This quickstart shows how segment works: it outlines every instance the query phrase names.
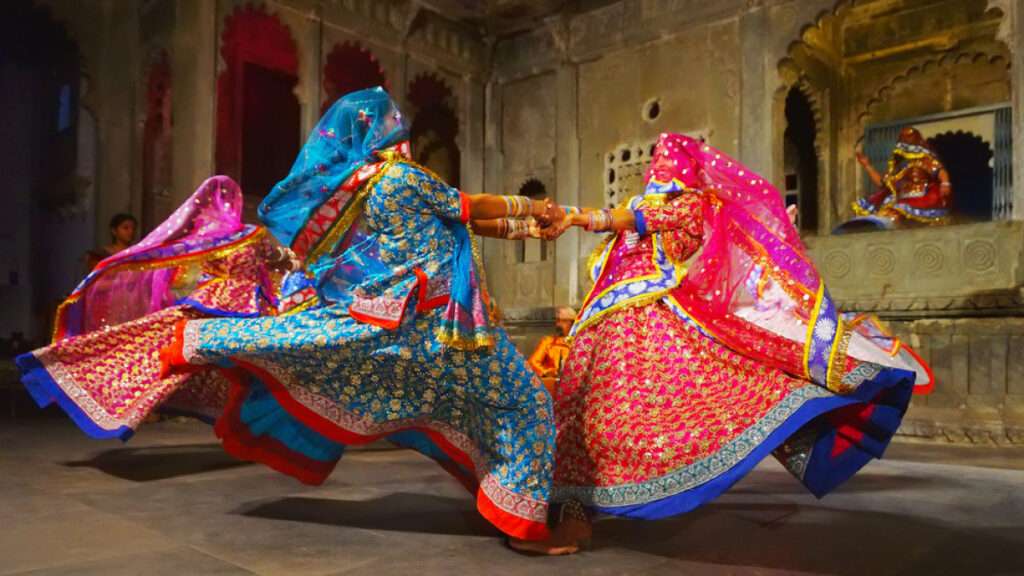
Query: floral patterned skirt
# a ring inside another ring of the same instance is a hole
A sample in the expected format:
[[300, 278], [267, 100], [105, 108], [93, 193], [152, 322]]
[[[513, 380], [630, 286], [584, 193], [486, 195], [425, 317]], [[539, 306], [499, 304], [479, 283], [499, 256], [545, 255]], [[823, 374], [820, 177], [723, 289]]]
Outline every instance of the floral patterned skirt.
[[822, 387], [757, 362], [723, 346], [660, 302], [621, 309], [577, 335], [555, 395], [557, 447], [554, 500], [576, 499], [600, 511], [623, 516], [657, 518], [690, 511], [720, 494], [772, 452], [814, 493], [821, 496], [842, 482], [873, 457], [879, 457], [903, 415], [911, 394], [913, 373], [872, 365], [861, 369], [860, 384], [852, 394], [839, 396]]
[[348, 445], [366, 444], [380, 437], [417, 450], [436, 460], [474, 494], [479, 512], [501, 530], [515, 537], [537, 539], [547, 537], [547, 510], [553, 465], [554, 427], [550, 396], [501, 329], [494, 330], [495, 344], [491, 349], [464, 351], [442, 346], [435, 337], [443, 318], [443, 309], [408, 315], [394, 330], [355, 321], [342, 306], [330, 306], [274, 318], [205, 320], [188, 323], [183, 333], [182, 358], [194, 365], [212, 363], [224, 368], [234, 381], [226, 414], [217, 424], [217, 432], [230, 452], [242, 458], [258, 461], [313, 485], [325, 481]]
[[159, 408], [195, 416], [211, 421], [220, 415], [226, 404], [229, 381], [214, 369], [161, 376], [160, 349], [173, 341], [176, 322], [205, 316], [188, 306], [174, 306], [125, 323], [66, 339], [18, 357], [16, 361], [27, 389], [41, 407], [57, 403], [80, 428], [92, 437], [128, 439], [149, 414]]

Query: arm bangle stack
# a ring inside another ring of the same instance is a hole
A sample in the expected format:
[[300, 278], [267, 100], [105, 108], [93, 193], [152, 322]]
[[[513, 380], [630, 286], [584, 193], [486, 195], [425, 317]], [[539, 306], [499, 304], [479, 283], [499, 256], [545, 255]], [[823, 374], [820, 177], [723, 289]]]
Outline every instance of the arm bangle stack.
[[529, 237], [529, 221], [520, 219], [518, 220], [506, 220], [507, 225], [505, 236], [508, 239], [523, 239]]
[[587, 213], [587, 219], [585, 227], [586, 230], [592, 232], [600, 232], [605, 231], [611, 228], [612, 220], [611, 212], [607, 209], [597, 210]]
[[531, 213], [532, 201], [529, 197], [515, 195], [515, 196], [505, 195], [503, 199], [506, 205], [506, 215], [512, 218], [529, 216]]

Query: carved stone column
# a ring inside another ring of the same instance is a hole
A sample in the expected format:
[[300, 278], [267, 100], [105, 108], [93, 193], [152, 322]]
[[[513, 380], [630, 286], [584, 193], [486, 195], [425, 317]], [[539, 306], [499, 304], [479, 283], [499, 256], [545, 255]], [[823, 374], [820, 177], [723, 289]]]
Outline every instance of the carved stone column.
[[[556, 107], [557, 111], [557, 142], [555, 163], [557, 200], [560, 204], [578, 206], [580, 202], [579, 156], [580, 152], [578, 133], [578, 65], [566, 61], [561, 64], [556, 73], [557, 93]], [[580, 253], [580, 230], [574, 227], [565, 233], [555, 244], [554, 281], [554, 301], [556, 305], [566, 304], [577, 306], [581, 298], [579, 277], [580, 263], [587, 256]]]
[[[502, 136], [501, 132], [503, 100], [503, 87], [492, 77], [485, 87], [484, 99], [486, 108], [485, 112], [484, 167], [483, 172], [485, 191], [494, 194], [503, 193], [503, 177]], [[502, 276], [506, 267], [504, 250], [500, 240], [480, 238], [483, 257], [488, 275], [488, 281], [492, 284]]]
[[753, 6], [750, 10], [740, 15], [739, 28], [742, 59], [741, 67], [741, 119], [738, 156], [744, 164], [767, 177], [772, 177], [772, 140], [771, 135], [772, 97], [767, 88], [767, 73], [774, 72], [767, 67], [765, 59], [770, 27], [767, 11], [760, 6]]
[[134, 126], [135, 90], [138, 85], [139, 58], [138, 13], [134, 3], [107, 2], [102, 7], [103, 20], [97, 24], [103, 29], [101, 45], [102, 62], [96, 76], [98, 131], [100, 140], [98, 150], [98, 192], [96, 212], [96, 244], [109, 243], [108, 221], [117, 212], [129, 211], [139, 216], [141, 211], [140, 198], [133, 198], [132, 181], [140, 172], [134, 158]]
[[485, 177], [484, 158], [485, 154], [484, 127], [486, 111], [485, 88], [477, 79], [464, 74], [461, 83], [462, 98], [458, 99], [461, 104], [459, 115], [461, 119], [460, 126], [459, 143], [461, 156], [460, 177], [460, 188], [469, 193], [477, 193], [485, 191]]
[[1024, 7], [1021, 0], [1007, 0], [1000, 3], [1004, 13], [1004, 18], [1008, 25], [1000, 31], [1006, 32], [1005, 40], [1011, 52], [1012, 62], [1010, 66], [1013, 116], [1013, 146], [1014, 150], [1013, 169], [1015, 180], [1013, 195], [1014, 202], [1013, 219], [1017, 220], [1024, 219], [1024, 188], [1021, 184], [1021, 179], [1024, 175], [1024, 33]]

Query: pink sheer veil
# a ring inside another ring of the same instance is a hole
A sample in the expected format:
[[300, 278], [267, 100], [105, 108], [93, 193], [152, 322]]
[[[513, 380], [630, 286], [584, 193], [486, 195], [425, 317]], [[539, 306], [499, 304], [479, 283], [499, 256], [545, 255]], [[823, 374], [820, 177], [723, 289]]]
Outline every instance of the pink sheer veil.
[[137, 244], [102, 261], [78, 286], [58, 309], [54, 333], [55, 340], [88, 332], [102, 327], [129, 321], [174, 304], [177, 298], [172, 286], [177, 281], [183, 281], [187, 265], [219, 257], [224, 251], [259, 234], [255, 227], [243, 225], [241, 220], [243, 196], [240, 188], [230, 177], [214, 176], [206, 181], [167, 219]]
[[931, 374], [924, 362], [911, 362], [904, 356], [885, 353], [856, 329], [859, 322], [845, 319], [835, 305], [786, 212], [780, 192], [771, 183], [730, 156], [705, 143], [683, 135], [671, 135], [679, 150], [678, 158], [691, 159], [700, 170], [694, 186], [704, 191], [705, 239], [701, 250], [691, 263], [686, 276], [671, 295], [706, 331], [743, 353], [836, 390], [841, 389], [848, 356], [916, 371], [919, 384]]

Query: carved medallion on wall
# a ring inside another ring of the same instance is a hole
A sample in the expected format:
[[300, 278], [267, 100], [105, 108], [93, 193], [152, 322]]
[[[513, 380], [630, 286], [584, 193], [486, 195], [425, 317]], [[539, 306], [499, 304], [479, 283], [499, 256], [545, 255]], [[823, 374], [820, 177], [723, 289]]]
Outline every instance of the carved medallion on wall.
[[852, 261], [850, 255], [844, 251], [838, 250], [827, 253], [825, 260], [825, 269], [827, 275], [834, 279], [841, 279], [848, 275], [852, 268]]
[[994, 268], [996, 259], [996, 251], [993, 243], [986, 240], [975, 240], [967, 243], [964, 248], [963, 255], [964, 266], [968, 269], [975, 272], [984, 272]]
[[867, 255], [871, 276], [886, 276], [891, 274], [895, 268], [896, 258], [894, 253], [888, 248], [877, 246], [867, 248]]
[[916, 248], [914, 254], [915, 269], [918, 273], [934, 275], [941, 272], [944, 264], [944, 255], [942, 249], [938, 246], [934, 244], [923, 244]]

